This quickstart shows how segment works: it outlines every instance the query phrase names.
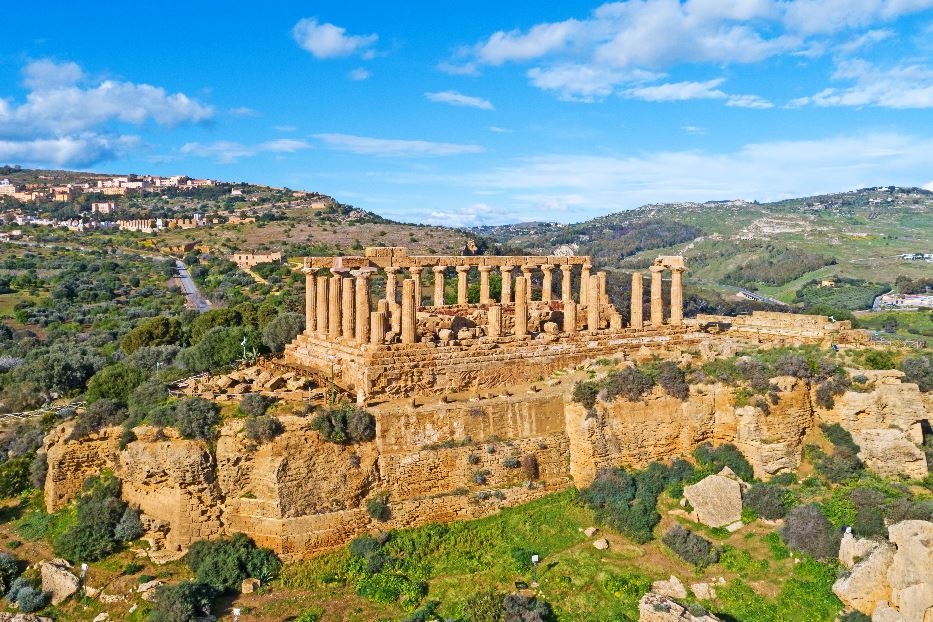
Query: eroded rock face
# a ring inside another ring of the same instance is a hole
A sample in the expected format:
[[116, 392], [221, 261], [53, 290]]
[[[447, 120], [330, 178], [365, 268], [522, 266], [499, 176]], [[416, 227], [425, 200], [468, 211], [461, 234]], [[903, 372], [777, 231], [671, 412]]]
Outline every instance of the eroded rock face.
[[44, 443], [49, 468], [44, 488], [46, 508], [49, 513], [62, 509], [80, 490], [85, 480], [94, 475], [98, 475], [104, 468], [113, 468], [119, 454], [119, 439], [121, 431], [119, 428], [110, 428], [99, 431], [79, 441], [67, 441], [75, 422], [70, 421], [53, 428], [46, 437]]
[[874, 611], [878, 603], [887, 599], [890, 589], [887, 579], [887, 573], [894, 557], [894, 548], [887, 545], [879, 545], [870, 552], [867, 557], [856, 563], [851, 569], [849, 575], [836, 581], [833, 587], [833, 592], [849, 607], [869, 615]]
[[851, 533], [845, 533], [841, 540], [839, 552], [839, 561], [845, 568], [850, 569], [859, 561], [866, 558], [869, 554], [879, 546], [879, 542], [866, 538], [857, 538]]

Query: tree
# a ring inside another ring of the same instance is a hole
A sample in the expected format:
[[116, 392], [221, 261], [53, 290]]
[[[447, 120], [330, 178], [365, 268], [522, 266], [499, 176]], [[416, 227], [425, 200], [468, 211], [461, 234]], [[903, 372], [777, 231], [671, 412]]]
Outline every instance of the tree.
[[272, 404], [273, 400], [259, 393], [251, 393], [244, 396], [240, 401], [239, 406], [239, 410], [243, 413], [249, 416], [257, 417], [265, 414], [270, 405]]
[[211, 586], [201, 583], [185, 581], [177, 584], [161, 586], [155, 592], [152, 611], [149, 616], [149, 622], [192, 622], [210, 614], [210, 608], [216, 592]]
[[125, 404], [129, 397], [130, 393], [146, 379], [146, 374], [142, 370], [124, 363], [116, 363], [99, 371], [89, 380], [85, 394], [86, 399], [90, 403], [106, 398]]
[[0, 465], [0, 498], [10, 498], [16, 496], [30, 488], [31, 482], [30, 474], [33, 457], [26, 455], [15, 458], [13, 458]]
[[144, 321], [128, 332], [121, 341], [121, 348], [127, 355], [131, 355], [143, 347], [147, 347], [180, 344], [184, 337], [184, 332], [182, 324], [178, 319], [158, 316]]
[[238, 592], [243, 579], [251, 576], [266, 581], [274, 579], [282, 564], [269, 549], [258, 548], [250, 538], [240, 532], [231, 537], [214, 540], [199, 540], [192, 544], [185, 559], [187, 565], [195, 574], [199, 582], [209, 585], [219, 592]]
[[107, 556], [116, 550], [119, 545], [114, 532], [126, 509], [126, 503], [120, 499], [120, 481], [110, 474], [95, 476], [85, 481], [76, 504], [76, 521], [74, 525], [59, 536], [54, 543], [55, 553], [73, 562], [84, 561], [96, 561]]
[[242, 318], [237, 310], [229, 308], [221, 308], [208, 311], [198, 316], [191, 324], [191, 344], [196, 345], [209, 332], [218, 327], [236, 327], [242, 325]]
[[286, 345], [292, 341], [304, 330], [305, 324], [305, 319], [302, 314], [291, 312], [286, 312], [278, 315], [264, 326], [262, 333], [262, 338], [263, 344], [273, 352], [279, 352], [283, 350]]

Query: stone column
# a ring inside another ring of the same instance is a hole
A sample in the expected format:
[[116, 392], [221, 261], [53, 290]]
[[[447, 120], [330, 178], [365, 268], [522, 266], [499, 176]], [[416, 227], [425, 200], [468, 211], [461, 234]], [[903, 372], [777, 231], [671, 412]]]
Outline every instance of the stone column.
[[560, 269], [562, 273], [561, 294], [561, 299], [564, 304], [565, 305], [573, 300], [572, 295], [572, 276], [573, 264], [561, 264]]
[[355, 326], [354, 298], [355, 300], [354, 279], [350, 277], [345, 277], [342, 281], [341, 289], [342, 297], [341, 303], [342, 333], [343, 338], [350, 341], [354, 340]]
[[588, 300], [588, 291], [590, 272], [593, 266], [588, 262], [582, 265], [580, 281], [579, 303], [582, 305], [586, 305]]
[[331, 277], [329, 285], [328, 313], [329, 317], [328, 330], [328, 336], [330, 340], [335, 340], [339, 338], [342, 326], [341, 307], [341, 292], [342, 276], [336, 275]]
[[372, 269], [364, 268], [350, 272], [355, 278], [355, 314], [356, 320], [355, 335], [357, 343], [364, 344], [368, 342], [370, 337], [370, 327], [371, 323], [370, 316], [370, 300], [369, 279]]
[[457, 305], [464, 305], [468, 303], [468, 283], [467, 279], [470, 268], [470, 266], [465, 266], [461, 265], [455, 267], [457, 274]]
[[421, 276], [423, 270], [423, 266], [414, 266], [409, 268], [414, 289], [415, 303], [416, 307], [420, 307], [422, 303]]
[[304, 333], [310, 335], [316, 332], [317, 309], [316, 300], [317, 287], [315, 275], [318, 269], [310, 268], [302, 268], [306, 278], [305, 288], [306, 286], [305, 313], [306, 325]]
[[640, 272], [633, 272], [632, 277], [630, 311], [630, 322], [632, 328], [643, 329], [643, 274]]
[[397, 304], [397, 275], [400, 269], [399, 267], [393, 266], [389, 266], [384, 269], [386, 274], [386, 285], [385, 283], [386, 299], [389, 301], [390, 307]]
[[658, 327], [663, 325], [662, 275], [664, 268], [661, 266], [651, 266], [649, 269], [651, 273], [650, 308], [650, 319], [652, 326]]
[[490, 287], [489, 276], [492, 266], [482, 265], [478, 267], [480, 275], [480, 298], [479, 300], [480, 304], [490, 304], [492, 301], [490, 297]]
[[512, 272], [514, 269], [514, 265], [504, 265], [500, 267], [501, 275], [501, 304], [508, 304], [512, 302]]
[[600, 308], [599, 291], [599, 280], [597, 275], [591, 275], [587, 287], [587, 329], [592, 332], [598, 331], [599, 327]]
[[563, 318], [563, 332], [569, 334], [575, 334], [577, 331], [577, 323], [576, 319], [577, 315], [577, 304], [572, 300], [571, 300], [564, 303]]
[[328, 316], [329, 306], [329, 277], [321, 275], [317, 276], [316, 298], [317, 314], [316, 323], [318, 336], [323, 339], [327, 336], [329, 320]]
[[497, 304], [490, 304], [487, 310], [487, 335], [490, 337], [497, 337], [501, 336], [502, 328], [502, 307]]
[[554, 266], [549, 264], [541, 265], [541, 269], [543, 273], [542, 284], [542, 293], [541, 300], [548, 303], [551, 301], [552, 295], [552, 278]]
[[417, 308], [415, 303], [414, 290], [414, 282], [410, 279], [406, 279], [403, 283], [402, 292], [401, 315], [401, 342], [405, 344], [412, 344], [416, 342], [417, 334]]
[[375, 345], [382, 344], [384, 340], [386, 331], [386, 318], [385, 313], [377, 311], [370, 313], [370, 343]]
[[670, 299], [670, 323], [673, 325], [682, 325], [683, 321], [683, 301], [682, 280], [683, 268], [672, 268], [672, 275]]
[[526, 281], [526, 301], [531, 302], [532, 298], [532, 274], [533, 270], [538, 267], [531, 264], [525, 264], [521, 266], [522, 274]]
[[527, 308], [528, 304], [527, 299], [527, 282], [524, 276], [515, 278], [515, 302], [514, 333], [516, 337], [523, 337], [527, 335], [527, 325], [528, 319]]
[[607, 305], [609, 304], [609, 302], [606, 285], [606, 273], [603, 271], [599, 271], [597, 274], [598, 280], [598, 284], [599, 296], [600, 304]]
[[435, 307], [444, 306], [444, 274], [447, 266], [434, 266], [432, 269], [434, 276], [433, 304]]

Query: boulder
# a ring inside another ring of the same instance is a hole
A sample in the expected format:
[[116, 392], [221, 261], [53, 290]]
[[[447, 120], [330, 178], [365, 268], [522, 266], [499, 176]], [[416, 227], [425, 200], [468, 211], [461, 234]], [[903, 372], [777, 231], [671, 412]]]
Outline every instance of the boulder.
[[105, 612], [102, 612], [93, 618], [92, 622], [104, 622], [109, 619], [109, 614]]
[[0, 612], [0, 622], [53, 622], [52, 618], [42, 616], [38, 616], [34, 614], [20, 613], [13, 614], [13, 613]]
[[261, 580], [254, 578], [247, 578], [242, 581], [241, 586], [241, 593], [246, 594], [254, 593], [261, 585]]
[[154, 600], [156, 590], [163, 585], [163, 582], [157, 579], [156, 579], [140, 584], [137, 588], [137, 592], [141, 594], [142, 599], [151, 602]]
[[664, 596], [682, 599], [687, 597], [687, 591], [685, 586], [676, 576], [672, 575], [668, 580], [663, 580], [655, 581], [652, 585], [652, 592]]
[[42, 580], [42, 591], [49, 593], [52, 605], [57, 605], [78, 591], [80, 584], [80, 580], [71, 570], [71, 564], [62, 559], [52, 559], [54, 560], [41, 562], [40, 569]]
[[726, 467], [720, 473], [708, 476], [696, 484], [684, 488], [684, 496], [693, 508], [691, 519], [711, 527], [723, 527], [741, 520], [743, 485], [734, 475], [731, 470]]
[[933, 619], [933, 523], [919, 520], [908, 520], [889, 526], [889, 539], [897, 547], [897, 551], [887, 571], [887, 581], [891, 589], [889, 604], [897, 609], [905, 622], [928, 622]]
[[594, 547], [599, 550], [605, 550], [609, 548], [609, 544], [606, 538], [601, 538], [593, 542]]
[[639, 603], [639, 622], [719, 622], [718, 618], [709, 614], [695, 616], [685, 607], [671, 598], [661, 594], [650, 592], [642, 597]]
[[894, 549], [887, 545], [879, 545], [872, 550], [869, 555], [854, 565], [848, 575], [837, 580], [832, 587], [833, 591], [846, 606], [868, 615], [873, 613], [878, 603], [887, 599], [890, 589], [887, 579], [887, 573], [894, 557]]
[[585, 529], [584, 533], [588, 538], [592, 538], [597, 532], [597, 528], [592, 526]]
[[691, 590], [697, 599], [702, 600], [710, 600], [715, 599], [717, 595], [715, 588], [708, 583], [704, 582], [700, 582], [689, 585]]
[[894, 428], [866, 429], [856, 433], [854, 438], [860, 448], [859, 457], [869, 469], [881, 475], [889, 477], [905, 476], [914, 479], [921, 479], [928, 474], [928, 469], [925, 454], [908, 437], [904, 431]]
[[866, 558], [873, 550], [879, 546], [878, 542], [865, 538], [857, 538], [851, 533], [847, 533], [842, 536], [839, 553], [839, 562], [847, 569], [851, 569], [858, 561]]

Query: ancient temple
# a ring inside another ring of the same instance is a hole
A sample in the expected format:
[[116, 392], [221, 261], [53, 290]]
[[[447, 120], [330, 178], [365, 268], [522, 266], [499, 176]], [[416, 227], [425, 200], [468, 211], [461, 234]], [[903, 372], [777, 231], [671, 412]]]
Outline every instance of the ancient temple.
[[[587, 359], [685, 340], [689, 332], [683, 323], [682, 273], [686, 270], [682, 256], [660, 256], [650, 268], [650, 318], [643, 320], [643, 274], [633, 273], [631, 308], [628, 323], [608, 299], [605, 272], [595, 272], [588, 256], [411, 256], [401, 247], [367, 248], [362, 256], [305, 257], [306, 293], [306, 331], [285, 349], [286, 362], [332, 379], [337, 386], [363, 399], [490, 389], [539, 378]], [[665, 318], [662, 294], [662, 272], [671, 270], [670, 308]], [[445, 302], [445, 279], [456, 278], [456, 303]], [[500, 297], [491, 298], [490, 275], [495, 269], [501, 278]], [[478, 278], [479, 302], [469, 303], [470, 282]], [[555, 269], [559, 271], [559, 297], [555, 297]], [[382, 287], [373, 292], [376, 274]], [[541, 283], [536, 293], [532, 283]]]

